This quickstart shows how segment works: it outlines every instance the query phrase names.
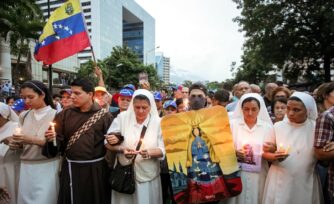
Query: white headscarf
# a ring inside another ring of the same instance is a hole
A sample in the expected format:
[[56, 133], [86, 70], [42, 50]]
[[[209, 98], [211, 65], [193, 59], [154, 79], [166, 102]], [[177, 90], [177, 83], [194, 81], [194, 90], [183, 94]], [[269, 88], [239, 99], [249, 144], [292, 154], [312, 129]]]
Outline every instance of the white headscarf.
[[247, 93], [242, 96], [238, 102], [237, 106], [234, 112], [233, 111], [232, 119], [237, 119], [244, 118], [243, 112], [241, 106], [244, 100], [251, 97], [256, 98], [260, 103], [260, 110], [258, 114], [257, 118], [270, 124], [272, 124], [272, 122], [269, 115], [267, 110], [263, 99], [259, 94], [255, 93]]
[[146, 96], [149, 100], [150, 102], [150, 106], [151, 108], [150, 113], [151, 117], [156, 115], [156, 116], [160, 117], [159, 116], [156, 105], [153, 94], [149, 91], [145, 89], [139, 89], [134, 92], [134, 93], [131, 101], [129, 105], [128, 110], [132, 112], [133, 116], [134, 115], [134, 111], [133, 102], [134, 98], [138, 95], [142, 95]]
[[122, 132], [127, 139], [123, 142], [127, 146], [132, 145], [137, 142], [138, 139], [136, 135], [135, 137], [132, 136], [133, 132], [134, 124], [137, 124], [136, 117], [134, 110], [134, 104], [133, 106], [134, 98], [138, 95], [143, 95], [147, 97], [149, 99], [150, 103], [150, 112], [148, 116], [149, 117], [150, 117], [148, 124], [148, 126], [144, 137], [145, 145], [145, 146], [149, 144], [148, 143], [152, 142], [147, 138], [153, 137], [157, 137], [157, 132], [155, 131], [156, 127], [160, 127], [160, 119], [155, 102], [154, 98], [152, 93], [147, 90], [143, 89], [139, 89], [134, 92], [133, 97], [131, 101], [127, 110], [122, 115], [122, 122], [123, 130]]
[[9, 106], [4, 103], [0, 102], [0, 115], [6, 119], [8, 119], [8, 120], [13, 122], [17, 122], [19, 121], [19, 117], [17, 115]]
[[295, 92], [289, 97], [296, 97], [300, 99], [305, 106], [307, 111], [307, 117], [312, 120], [316, 120], [316, 119], [318, 115], [316, 103], [314, 99], [311, 95], [301, 92]]

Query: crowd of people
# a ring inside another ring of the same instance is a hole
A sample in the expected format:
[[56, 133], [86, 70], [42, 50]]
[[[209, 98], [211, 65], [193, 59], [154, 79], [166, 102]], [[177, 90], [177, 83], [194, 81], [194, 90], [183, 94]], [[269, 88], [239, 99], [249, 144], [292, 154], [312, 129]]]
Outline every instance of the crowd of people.
[[[313, 93], [291, 90], [281, 84], [269, 83], [265, 85], [263, 95], [260, 86], [243, 81], [235, 84], [232, 91], [222, 89], [209, 92], [203, 84], [195, 83], [190, 87], [181, 86], [173, 88], [169, 94], [167, 90], [150, 90], [148, 83], [138, 88], [131, 84], [124, 85], [117, 93], [111, 95], [102, 81], [95, 88], [89, 80], [79, 78], [72, 81], [71, 88], [61, 90], [58, 94], [51, 96], [47, 87], [41, 82], [35, 80], [27, 81], [21, 86], [20, 99], [9, 97], [0, 105], [0, 203], [23, 204], [65, 203], [142, 204], [175, 203], [171, 195], [166, 164], [166, 153], [160, 123], [161, 118], [174, 114], [222, 105], [227, 110], [237, 158], [240, 165], [240, 174], [243, 188], [241, 194], [235, 197], [213, 203], [265, 204], [334, 203], [334, 168], [333, 164], [334, 154], [334, 82], [321, 84]], [[109, 179], [115, 166], [120, 165], [124, 166], [133, 162], [134, 166], [136, 191], [132, 194], [121, 193], [111, 189]]]

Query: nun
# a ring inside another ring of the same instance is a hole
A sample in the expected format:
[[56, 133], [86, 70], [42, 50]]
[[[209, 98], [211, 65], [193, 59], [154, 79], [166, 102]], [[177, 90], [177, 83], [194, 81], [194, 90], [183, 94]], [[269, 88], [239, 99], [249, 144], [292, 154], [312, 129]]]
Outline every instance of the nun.
[[12, 137], [15, 131], [18, 126], [18, 121], [19, 119], [15, 112], [7, 105], [1, 102], [0, 103], [0, 142], [1, 140], [0, 147], [0, 187], [5, 187], [9, 195], [10, 199], [10, 204], [17, 204], [16, 197], [18, 188], [20, 165], [20, 158], [21, 150], [11, 150], [8, 145], [13, 142]]
[[315, 122], [317, 115], [317, 108], [313, 97], [308, 94], [300, 92], [295, 92], [288, 100], [286, 118], [282, 121], [275, 123], [274, 127], [275, 135], [273, 148], [266, 148], [267, 153], [271, 159], [272, 164], [269, 170], [265, 185], [262, 203], [279, 204], [287, 204], [291, 203], [298, 204], [306, 204], [323, 203], [319, 178], [315, 166], [317, 161], [315, 155], [313, 147], [314, 142]]

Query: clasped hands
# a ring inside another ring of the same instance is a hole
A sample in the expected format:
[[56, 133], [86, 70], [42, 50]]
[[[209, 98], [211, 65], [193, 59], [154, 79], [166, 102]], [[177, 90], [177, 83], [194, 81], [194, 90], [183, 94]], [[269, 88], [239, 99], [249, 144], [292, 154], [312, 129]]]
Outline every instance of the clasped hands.
[[124, 147], [123, 152], [125, 156], [126, 157], [130, 159], [131, 158], [135, 155], [139, 155], [138, 154], [142, 156], [143, 159], [150, 159], [151, 157], [149, 150], [146, 149], [137, 151], [133, 149], [128, 148], [125, 148]]

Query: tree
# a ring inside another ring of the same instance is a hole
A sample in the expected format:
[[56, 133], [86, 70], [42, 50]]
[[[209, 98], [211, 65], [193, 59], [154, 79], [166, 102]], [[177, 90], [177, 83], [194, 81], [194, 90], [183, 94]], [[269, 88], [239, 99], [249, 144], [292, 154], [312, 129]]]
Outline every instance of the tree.
[[215, 91], [221, 89], [222, 85], [222, 84], [216, 81], [212, 81], [214, 82], [210, 82], [206, 84], [207, 89], [210, 90]]
[[182, 85], [189, 88], [192, 84], [193, 82], [189, 80], [185, 80]]
[[[102, 69], [106, 85], [110, 88], [114, 88], [118, 89], [122, 87], [127, 84], [139, 85], [139, 73], [144, 72], [148, 74], [148, 79], [150, 84], [153, 89], [159, 86], [159, 79], [157, 75], [156, 69], [151, 65], [147, 66], [143, 65], [136, 53], [132, 51], [129, 47], [123, 47], [117, 46], [112, 49], [111, 56], [108, 57], [98, 62], [98, 66]], [[87, 76], [93, 80], [95, 80], [92, 74], [94, 69], [93, 61], [90, 61], [82, 65], [78, 71], [79, 76]]]
[[[13, 71], [14, 75], [19, 72], [24, 73], [28, 73], [27, 77], [31, 79], [31, 54], [29, 44], [32, 39], [36, 39], [40, 36], [38, 32], [42, 30], [44, 22], [42, 12], [34, 0], [11, 0], [0, 3], [0, 38], [6, 41], [10, 42], [11, 53], [17, 57], [16, 65]], [[25, 67], [27, 70], [22, 72], [19, 68], [21, 61], [22, 56], [27, 57], [27, 61]], [[15, 77], [14, 82], [15, 84]]]
[[[241, 10], [241, 16], [234, 19], [241, 26], [241, 30], [245, 32], [246, 40], [244, 47], [243, 63], [236, 76], [243, 79], [250, 76], [255, 72], [256, 81], [264, 79], [264, 74], [276, 67], [284, 71], [287, 71], [286, 76], [292, 77], [293, 82], [298, 76], [302, 76], [307, 80], [314, 80], [317, 75], [316, 79], [320, 81], [322, 76], [325, 76], [326, 81], [330, 81], [330, 68], [333, 63], [334, 43], [334, 1], [319, 0], [317, 1], [293, 0], [259, 0], [255, 1], [251, 0], [233, 0]], [[325, 68], [321, 70], [322, 65]], [[285, 69], [288, 65], [289, 69]]]

